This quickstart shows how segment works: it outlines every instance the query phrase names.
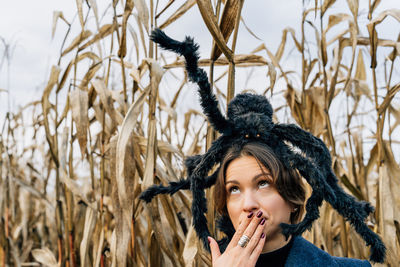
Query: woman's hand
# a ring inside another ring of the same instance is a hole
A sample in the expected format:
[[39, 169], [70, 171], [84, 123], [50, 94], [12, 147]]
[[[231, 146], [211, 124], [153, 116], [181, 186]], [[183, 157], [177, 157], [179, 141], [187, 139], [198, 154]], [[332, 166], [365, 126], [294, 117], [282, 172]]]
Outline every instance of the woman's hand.
[[[251, 267], [255, 265], [263, 248], [265, 241], [265, 235], [263, 232], [266, 219], [262, 217], [262, 212], [260, 211], [254, 216], [253, 212], [252, 212], [242, 220], [224, 253], [221, 255], [218, 244], [212, 237], [207, 237], [210, 245], [212, 260], [212, 266], [217, 267], [227, 267], [242, 266]], [[246, 235], [250, 240], [246, 246], [242, 247], [238, 245], [238, 242], [243, 235]]]

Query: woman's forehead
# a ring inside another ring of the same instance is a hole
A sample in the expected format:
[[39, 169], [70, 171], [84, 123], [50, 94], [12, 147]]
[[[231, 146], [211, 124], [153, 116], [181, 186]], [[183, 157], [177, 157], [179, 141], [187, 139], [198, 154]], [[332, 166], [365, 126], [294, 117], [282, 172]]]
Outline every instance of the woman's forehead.
[[261, 174], [268, 175], [270, 174], [269, 170], [253, 157], [251, 156], [242, 156], [231, 161], [226, 170], [226, 181], [233, 179], [237, 180], [238, 179], [243, 179], [252, 178], [256, 175]]

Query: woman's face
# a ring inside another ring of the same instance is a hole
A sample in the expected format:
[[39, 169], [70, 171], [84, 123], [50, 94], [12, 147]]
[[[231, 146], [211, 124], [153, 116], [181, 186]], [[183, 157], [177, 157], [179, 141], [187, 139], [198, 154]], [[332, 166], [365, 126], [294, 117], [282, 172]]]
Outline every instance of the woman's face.
[[[227, 167], [225, 181], [227, 193], [227, 211], [235, 229], [237, 229], [241, 219], [252, 211], [256, 214], [259, 210], [263, 212], [263, 217], [266, 218], [266, 224], [264, 232], [266, 235], [266, 241], [263, 252], [270, 251], [281, 247], [287, 243], [284, 236], [281, 233], [280, 223], [290, 223], [290, 216], [292, 208], [281, 196], [275, 188], [270, 183], [272, 179], [267, 169], [256, 161], [255, 157], [247, 156], [243, 156], [232, 161]], [[263, 171], [259, 168], [262, 166]]]

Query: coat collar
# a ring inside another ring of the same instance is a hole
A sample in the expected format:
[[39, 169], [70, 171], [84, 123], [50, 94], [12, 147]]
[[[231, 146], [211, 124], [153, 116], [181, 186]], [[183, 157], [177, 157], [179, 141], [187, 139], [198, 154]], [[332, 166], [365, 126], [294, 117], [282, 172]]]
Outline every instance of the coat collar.
[[300, 236], [295, 236], [294, 239], [293, 244], [285, 264], [285, 267], [304, 266], [318, 266], [331, 267], [335, 267], [339, 266], [335, 260], [326, 252], [320, 249], [306, 240]]

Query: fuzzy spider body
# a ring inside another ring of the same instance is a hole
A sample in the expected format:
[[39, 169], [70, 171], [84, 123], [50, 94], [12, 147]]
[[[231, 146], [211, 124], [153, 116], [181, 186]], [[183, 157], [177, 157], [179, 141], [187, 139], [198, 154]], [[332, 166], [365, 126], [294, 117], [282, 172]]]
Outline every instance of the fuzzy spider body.
[[[198, 45], [194, 43], [192, 38], [188, 37], [182, 42], [171, 39], [160, 30], [156, 28], [151, 35], [151, 39], [161, 47], [179, 54], [185, 57], [188, 76], [191, 81], [197, 83], [199, 87], [200, 103], [210, 123], [222, 135], [211, 144], [211, 146], [205, 154], [192, 156], [185, 161], [188, 177], [177, 182], [170, 182], [168, 186], [158, 185], [153, 185], [141, 194], [140, 198], [148, 202], [158, 194], [172, 194], [182, 189], [190, 189], [193, 196], [192, 210], [194, 228], [205, 246], [209, 251], [209, 246], [207, 238], [210, 234], [205, 215], [207, 211], [207, 201], [205, 197], [204, 189], [211, 187], [215, 182], [219, 168], [211, 175], [207, 176], [214, 167], [220, 164], [226, 152], [232, 145], [241, 146], [249, 142], [262, 142], [269, 146], [285, 167], [295, 169], [305, 178], [312, 188], [312, 193], [305, 205], [306, 213], [302, 221], [297, 224], [281, 224], [282, 232], [286, 237], [293, 235], [300, 235], [311, 228], [313, 221], [319, 218], [319, 208], [324, 200], [330, 203], [357, 231], [371, 248], [371, 261], [378, 262], [384, 262], [386, 249], [379, 236], [369, 229], [364, 221], [374, 208], [367, 202], [359, 201], [344, 192], [338, 184], [338, 180], [331, 167], [332, 161], [328, 149], [321, 140], [297, 126], [292, 124], [275, 124], [272, 120], [273, 109], [270, 103], [264, 96], [246, 93], [239, 94], [228, 104], [227, 117], [223, 116], [218, 107], [218, 101], [213, 93], [206, 72], [198, 67]], [[228, 237], [218, 242], [221, 244], [227, 244], [234, 231], [232, 224], [225, 217], [217, 224], [221, 226]]]

